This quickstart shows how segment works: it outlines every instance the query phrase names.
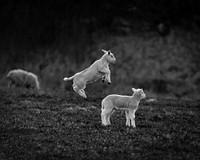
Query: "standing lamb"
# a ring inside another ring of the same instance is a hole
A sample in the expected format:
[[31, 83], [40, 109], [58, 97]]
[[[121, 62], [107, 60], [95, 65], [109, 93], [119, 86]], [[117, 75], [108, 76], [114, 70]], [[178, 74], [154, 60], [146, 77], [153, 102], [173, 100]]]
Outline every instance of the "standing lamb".
[[14, 87], [23, 87], [27, 88], [38, 89], [39, 91], [40, 87], [37, 75], [34, 74], [30, 72], [25, 71], [21, 69], [15, 69], [13, 70], [12, 70], [8, 73], [6, 78], [8, 79], [8, 86], [9, 88]]
[[115, 94], [109, 95], [102, 100], [101, 116], [102, 124], [103, 125], [110, 125], [110, 117], [114, 110], [120, 110], [125, 111], [126, 117], [126, 125], [129, 126], [133, 126], [135, 129], [135, 113], [138, 108], [140, 100], [141, 100], [147, 97], [146, 96], [143, 90], [144, 89], [138, 89], [132, 88], [133, 94], [132, 96], [117, 95]]
[[95, 82], [96, 81], [101, 78], [102, 78], [103, 83], [105, 81], [109, 84], [111, 84], [111, 80], [110, 77], [111, 73], [109, 68], [109, 64], [111, 63], [115, 63], [116, 62], [116, 58], [110, 50], [108, 51], [102, 49], [102, 50], [104, 53], [104, 55], [98, 60], [97, 60], [89, 67], [80, 72], [77, 73], [71, 77], [68, 78], [66, 77], [62, 80], [66, 81], [73, 80], [73, 90], [77, 93], [84, 98], [88, 98], [87, 97], [84, 90], [86, 88], [86, 84]]

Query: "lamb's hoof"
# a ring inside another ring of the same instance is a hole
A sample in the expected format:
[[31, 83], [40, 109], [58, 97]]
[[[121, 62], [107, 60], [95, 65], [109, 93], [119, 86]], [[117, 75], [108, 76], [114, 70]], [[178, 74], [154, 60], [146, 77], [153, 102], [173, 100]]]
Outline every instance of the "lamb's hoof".
[[88, 101], [89, 103], [90, 99], [88, 98], [84, 98], [84, 101]]
[[103, 84], [105, 81], [103, 78], [102, 80]]
[[87, 96], [85, 95], [80, 95], [82, 98], [87, 99]]
[[109, 85], [111, 85], [111, 82], [108, 82]]

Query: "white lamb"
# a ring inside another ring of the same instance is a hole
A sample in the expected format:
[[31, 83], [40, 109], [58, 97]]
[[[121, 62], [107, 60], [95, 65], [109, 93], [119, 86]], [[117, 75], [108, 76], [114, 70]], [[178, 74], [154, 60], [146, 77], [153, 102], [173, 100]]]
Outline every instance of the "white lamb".
[[110, 50], [108, 51], [102, 49], [102, 50], [104, 53], [104, 55], [98, 60], [97, 60], [89, 67], [80, 72], [77, 73], [71, 77], [68, 78], [66, 77], [62, 80], [66, 81], [73, 80], [73, 90], [81, 96], [85, 98], [87, 98], [87, 97], [84, 90], [86, 88], [86, 84], [95, 82], [96, 81], [101, 78], [102, 78], [103, 83], [105, 81], [109, 84], [111, 84], [111, 80], [110, 77], [111, 73], [109, 68], [109, 64], [111, 63], [115, 63], [116, 62], [116, 58]]
[[39, 80], [38, 82], [38, 77], [34, 74], [30, 72], [25, 71], [21, 69], [16, 69], [12, 70], [8, 73], [6, 78], [8, 79], [8, 86], [9, 88], [14, 87], [22, 87], [36, 89], [40, 90], [38, 89], [40, 89]]
[[146, 98], [146, 96], [143, 90], [144, 89], [138, 89], [132, 88], [133, 94], [132, 96], [117, 95], [115, 94], [109, 95], [102, 100], [101, 116], [102, 124], [103, 125], [110, 125], [110, 117], [114, 110], [120, 110], [125, 111], [126, 117], [126, 126], [133, 126], [134, 128], [136, 127], [135, 122], [135, 113], [138, 108], [140, 100]]

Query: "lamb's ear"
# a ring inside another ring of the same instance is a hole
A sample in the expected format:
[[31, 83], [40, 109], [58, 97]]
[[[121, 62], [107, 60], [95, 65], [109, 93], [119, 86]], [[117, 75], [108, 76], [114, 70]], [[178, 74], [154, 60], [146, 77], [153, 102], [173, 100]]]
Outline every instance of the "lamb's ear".
[[132, 91], [134, 92], [138, 89], [133, 88], [132, 87]]
[[105, 53], [106, 53], [109, 52], [103, 49], [101, 50]]
[[108, 51], [108, 55], [110, 55], [111, 51], [109, 49]]

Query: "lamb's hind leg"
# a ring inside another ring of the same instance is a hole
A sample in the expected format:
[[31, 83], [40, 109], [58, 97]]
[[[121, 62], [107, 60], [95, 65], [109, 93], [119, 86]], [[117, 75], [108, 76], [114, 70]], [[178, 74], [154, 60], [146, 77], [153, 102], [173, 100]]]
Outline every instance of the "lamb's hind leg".
[[103, 103], [101, 115], [102, 123], [104, 125], [110, 125], [111, 124], [110, 121], [110, 117], [113, 112], [113, 107], [109, 106], [107, 106], [104, 104]]
[[81, 89], [78, 91], [79, 95], [80, 95], [84, 98], [88, 98], [87, 97], [85, 93], [84, 89]]
[[86, 95], [84, 89], [79, 89], [77, 85], [73, 84], [73, 90], [81, 96], [81, 97], [86, 98], [88, 97]]
[[126, 126], [130, 126], [130, 119], [129, 121], [128, 111], [125, 111], [126, 119]]
[[110, 116], [114, 113], [114, 108], [109, 114], [107, 117], [107, 121], [109, 125], [111, 124], [110, 120]]
[[106, 116], [102, 111], [101, 116], [102, 125], [106, 125], [105, 126], [107, 125]]
[[102, 104], [101, 113], [101, 117], [102, 125], [107, 125], [106, 116], [106, 109], [104, 104]]

